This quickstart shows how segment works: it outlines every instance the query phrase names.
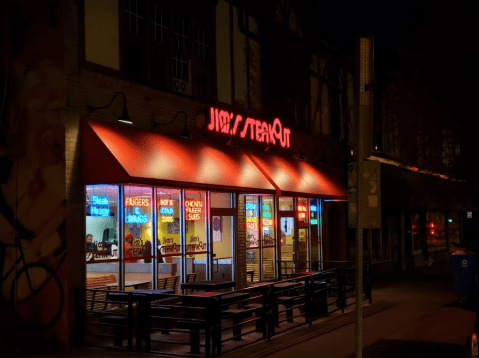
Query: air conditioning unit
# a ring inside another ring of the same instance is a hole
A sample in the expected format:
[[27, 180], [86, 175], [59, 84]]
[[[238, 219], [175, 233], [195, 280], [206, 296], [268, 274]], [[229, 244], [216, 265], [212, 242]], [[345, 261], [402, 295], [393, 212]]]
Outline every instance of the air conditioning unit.
[[192, 94], [191, 89], [191, 85], [190, 83], [180, 79], [175, 78], [174, 77], [172, 86], [174, 91], [180, 93], [188, 95], [190, 95]]

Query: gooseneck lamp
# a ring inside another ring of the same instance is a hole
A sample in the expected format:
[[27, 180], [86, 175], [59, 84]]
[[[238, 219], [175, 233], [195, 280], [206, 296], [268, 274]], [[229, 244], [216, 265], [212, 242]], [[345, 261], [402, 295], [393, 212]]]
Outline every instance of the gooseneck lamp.
[[87, 109], [90, 113], [97, 110], [107, 108], [111, 106], [114, 100], [119, 93], [123, 96], [123, 105], [122, 114], [118, 117], [117, 121], [129, 124], [133, 124], [133, 122], [130, 117], [126, 106], [126, 98], [124, 93], [120, 91], [114, 94], [109, 104], [105, 106], [97, 107], [91, 106], [91, 105], [87, 107]]

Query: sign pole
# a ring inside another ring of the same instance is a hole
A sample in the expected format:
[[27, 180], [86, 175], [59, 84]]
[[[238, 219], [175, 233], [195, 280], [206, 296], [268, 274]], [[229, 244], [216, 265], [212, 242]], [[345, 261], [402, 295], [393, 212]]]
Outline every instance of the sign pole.
[[362, 326], [363, 314], [362, 307], [363, 285], [363, 233], [364, 201], [363, 197], [364, 191], [364, 157], [365, 153], [369, 153], [369, 140], [365, 140], [365, 130], [370, 127], [371, 115], [371, 95], [370, 88], [366, 87], [371, 84], [372, 70], [372, 38], [361, 37], [359, 40], [359, 99], [358, 141], [358, 151], [357, 156], [358, 160], [357, 171], [357, 213], [356, 240], [356, 311], [357, 315], [356, 326], [356, 358], [362, 358]]

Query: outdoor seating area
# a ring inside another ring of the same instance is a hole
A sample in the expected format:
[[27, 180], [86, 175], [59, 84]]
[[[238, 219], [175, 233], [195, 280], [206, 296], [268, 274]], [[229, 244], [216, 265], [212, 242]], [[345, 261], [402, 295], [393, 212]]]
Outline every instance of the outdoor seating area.
[[[258, 341], [329, 315], [344, 313], [345, 308], [355, 303], [355, 297], [348, 294], [348, 287], [354, 287], [354, 267], [343, 267], [332, 270], [308, 273], [284, 280], [258, 284], [239, 290], [233, 290], [235, 281], [196, 281], [180, 284], [181, 290], [184, 294], [179, 294], [178, 290], [166, 285], [166, 279], [156, 290], [146, 289], [134, 289], [126, 291], [120, 291], [95, 287], [76, 290], [78, 307], [77, 316], [79, 335], [82, 344], [146, 352], [209, 357], [216, 356], [253, 342]], [[366, 285], [363, 299], [371, 301], [370, 285]], [[367, 264], [364, 270], [365, 282], [369, 282]], [[179, 280], [174, 276], [172, 282]]]

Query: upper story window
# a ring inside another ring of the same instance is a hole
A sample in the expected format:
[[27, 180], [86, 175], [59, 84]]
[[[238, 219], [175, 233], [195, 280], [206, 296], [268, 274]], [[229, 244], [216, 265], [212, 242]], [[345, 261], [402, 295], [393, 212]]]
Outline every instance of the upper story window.
[[128, 27], [128, 31], [133, 34], [140, 35], [143, 33], [144, 20], [145, 8], [145, 0], [126, 0], [124, 11], [127, 17], [127, 19], [125, 23]]
[[167, 16], [167, 10], [164, 8], [154, 3], [153, 10], [153, 15], [150, 20], [152, 36], [154, 41], [159, 44], [162, 45], [166, 43], [166, 39], [168, 35]]
[[179, 0], [174, 2], [158, 0], [132, 0], [106, 1], [82, 0], [81, 4], [85, 15], [84, 22], [85, 42], [83, 67], [102, 72], [137, 83], [163, 90], [172, 91], [206, 100], [213, 100], [214, 64], [212, 60], [214, 48], [212, 39], [215, 9], [212, 2], [202, 4]]

